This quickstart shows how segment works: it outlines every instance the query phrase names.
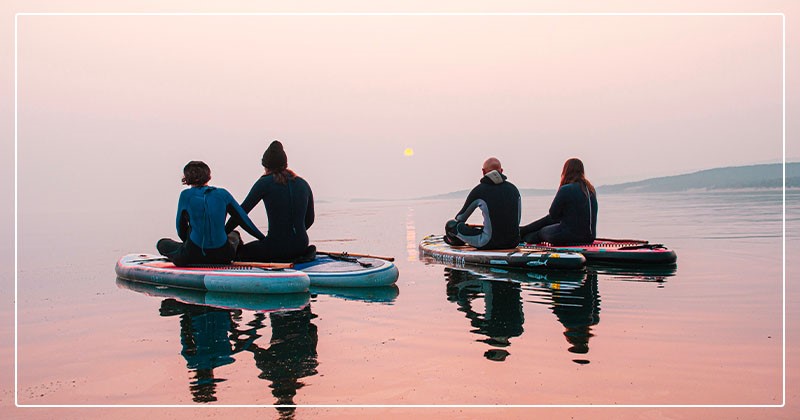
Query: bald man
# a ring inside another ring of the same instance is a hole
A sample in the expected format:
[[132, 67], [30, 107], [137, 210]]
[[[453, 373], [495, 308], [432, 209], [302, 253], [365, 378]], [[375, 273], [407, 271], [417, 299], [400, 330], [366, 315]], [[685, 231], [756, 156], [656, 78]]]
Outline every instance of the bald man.
[[[458, 246], [467, 244], [479, 249], [501, 249], [516, 248], [520, 242], [519, 227], [521, 212], [521, 198], [518, 189], [511, 183], [507, 181], [500, 162], [497, 158], [491, 157], [483, 163], [482, 170], [483, 175], [479, 184], [469, 194], [464, 205], [454, 219], [446, 223], [444, 241], [451, 245]], [[475, 209], [480, 209], [483, 216], [483, 227], [468, 226], [466, 222]]]

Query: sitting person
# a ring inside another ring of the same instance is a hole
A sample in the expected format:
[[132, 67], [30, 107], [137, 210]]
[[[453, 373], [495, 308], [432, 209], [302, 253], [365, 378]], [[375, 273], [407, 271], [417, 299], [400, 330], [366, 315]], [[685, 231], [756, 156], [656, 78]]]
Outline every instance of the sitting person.
[[[448, 244], [456, 246], [467, 244], [478, 249], [499, 249], [516, 248], [520, 242], [519, 225], [521, 210], [521, 199], [519, 191], [512, 183], [508, 182], [498, 159], [491, 157], [484, 162], [482, 169], [483, 176], [479, 184], [469, 194], [464, 205], [454, 219], [447, 222], [445, 226], [445, 235], [444, 239]], [[477, 207], [481, 210], [483, 217], [483, 226], [478, 227], [467, 225], [466, 222]]]
[[[268, 233], [265, 237], [242, 246], [236, 259], [243, 261], [272, 262], [286, 262], [301, 259], [313, 259], [315, 248], [309, 246], [308, 228], [312, 226], [315, 217], [313, 195], [308, 183], [288, 168], [287, 156], [280, 141], [273, 141], [263, 154], [262, 161], [264, 173], [254, 184], [242, 204], [244, 211], [249, 213], [259, 201], [263, 201], [268, 220]], [[232, 219], [226, 226], [226, 231], [231, 231], [236, 227], [237, 221]]]
[[184, 266], [194, 264], [229, 264], [234, 258], [241, 239], [237, 231], [226, 234], [225, 227], [225, 218], [227, 214], [253, 236], [259, 238], [264, 237], [227, 190], [207, 185], [211, 178], [210, 168], [203, 161], [191, 161], [184, 167], [182, 183], [191, 187], [182, 191], [179, 198], [176, 222], [177, 233], [183, 243], [167, 238], [160, 239], [156, 246], [160, 254], [165, 256], [177, 266]]
[[520, 227], [520, 233], [524, 242], [533, 243], [547, 242], [556, 246], [586, 244], [592, 243], [596, 237], [597, 212], [598, 208], [595, 189], [586, 177], [582, 161], [576, 158], [566, 160], [562, 170], [560, 186], [546, 216], [527, 225]]

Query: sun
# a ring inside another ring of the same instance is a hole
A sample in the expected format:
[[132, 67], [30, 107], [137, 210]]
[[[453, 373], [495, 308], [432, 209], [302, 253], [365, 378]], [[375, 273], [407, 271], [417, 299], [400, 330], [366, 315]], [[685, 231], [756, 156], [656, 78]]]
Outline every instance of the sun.
[[404, 153], [404, 156], [409, 157], [410, 157], [414, 155], [414, 150], [411, 148], [406, 148], [403, 153]]

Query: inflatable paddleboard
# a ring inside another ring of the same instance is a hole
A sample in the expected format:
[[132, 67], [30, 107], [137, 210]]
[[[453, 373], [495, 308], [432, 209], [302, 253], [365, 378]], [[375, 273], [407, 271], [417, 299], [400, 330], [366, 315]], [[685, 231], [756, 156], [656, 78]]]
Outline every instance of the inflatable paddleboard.
[[592, 244], [586, 245], [554, 246], [548, 243], [530, 244], [522, 244], [521, 248], [526, 250], [548, 252], [574, 252], [584, 255], [588, 263], [627, 264], [674, 264], [677, 259], [676, 253], [661, 244], [651, 244], [647, 241], [618, 239], [597, 239]]
[[304, 272], [292, 269], [272, 269], [244, 266], [217, 265], [200, 267], [178, 267], [161, 256], [146, 254], [130, 254], [121, 258], [117, 263], [115, 269], [117, 275], [125, 280], [179, 288], [216, 292], [263, 294], [300, 293], [308, 291], [310, 284], [309, 276]]
[[126, 280], [118, 277], [116, 283], [119, 288], [134, 291], [149, 296], [174, 299], [184, 303], [236, 310], [248, 310], [266, 312], [297, 310], [304, 308], [309, 303], [310, 297], [308, 293], [264, 294], [229, 293], [204, 291], [171, 287]]
[[515, 267], [533, 269], [583, 269], [587, 259], [579, 253], [541, 250], [533, 250], [522, 248], [503, 250], [481, 250], [468, 246], [452, 246], [444, 242], [442, 235], [429, 235], [420, 241], [419, 248], [422, 257], [440, 263], [457, 267], [462, 267], [467, 264], [506, 267]]
[[399, 274], [397, 267], [392, 262], [381, 259], [366, 257], [349, 257], [345, 255], [335, 258], [324, 255], [318, 255], [314, 261], [303, 263], [295, 263], [294, 268], [303, 272], [309, 276], [311, 286], [320, 287], [348, 288], [353, 287], [373, 287], [393, 285], [397, 281]]

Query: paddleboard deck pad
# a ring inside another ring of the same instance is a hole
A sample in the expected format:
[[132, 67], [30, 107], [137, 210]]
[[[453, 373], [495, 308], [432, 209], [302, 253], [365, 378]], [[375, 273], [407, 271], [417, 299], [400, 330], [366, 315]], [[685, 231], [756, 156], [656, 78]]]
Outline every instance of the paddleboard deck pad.
[[186, 267], [177, 267], [162, 256], [146, 254], [129, 254], [121, 258], [117, 263], [115, 269], [117, 275], [126, 280], [187, 289], [217, 292], [267, 294], [296, 293], [307, 292], [310, 285], [310, 278], [305, 272], [292, 269], [271, 269], [243, 266], [217, 265]]
[[587, 259], [579, 253], [542, 250], [533, 250], [522, 248], [503, 250], [481, 250], [468, 246], [452, 246], [444, 242], [442, 235], [430, 235], [422, 239], [419, 245], [419, 251], [422, 256], [435, 262], [458, 267], [468, 264], [501, 267], [514, 267], [532, 269], [583, 269]]
[[592, 244], [563, 246], [553, 246], [549, 243], [529, 244], [522, 244], [521, 248], [527, 250], [549, 252], [574, 252], [584, 255], [588, 263], [619, 264], [674, 264], [677, 259], [676, 253], [661, 244], [651, 244], [647, 241], [639, 240], [613, 239], [597, 239]]
[[303, 272], [308, 275], [312, 286], [319, 287], [373, 287], [388, 286], [394, 284], [399, 276], [398, 268], [392, 262], [376, 258], [366, 257], [350, 257], [345, 255], [334, 258], [319, 254], [314, 261], [294, 264], [294, 268]]

